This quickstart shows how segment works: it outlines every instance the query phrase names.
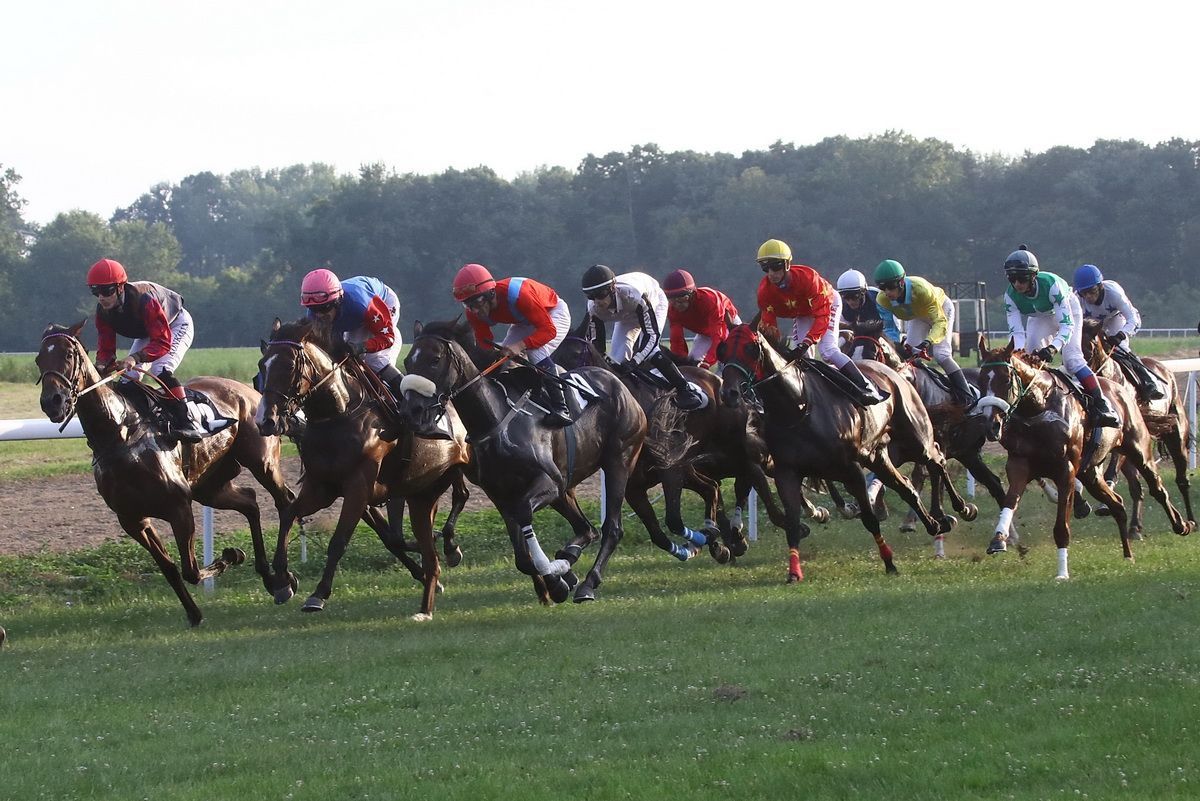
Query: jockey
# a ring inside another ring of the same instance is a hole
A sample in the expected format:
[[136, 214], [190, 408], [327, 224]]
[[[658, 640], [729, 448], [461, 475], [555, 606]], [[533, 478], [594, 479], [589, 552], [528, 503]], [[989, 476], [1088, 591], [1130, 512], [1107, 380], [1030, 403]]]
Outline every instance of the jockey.
[[[550, 287], [532, 279], [514, 276], [496, 281], [485, 266], [473, 263], [464, 265], [458, 272], [453, 283], [453, 296], [465, 306], [467, 319], [474, 331], [477, 344], [481, 347], [496, 347], [507, 355], [523, 355], [526, 359], [552, 375], [558, 374], [550, 357], [566, 336], [572, 324], [568, 304]], [[552, 424], [563, 426], [570, 425], [572, 421], [561, 384], [553, 379], [542, 382], [551, 406], [549, 420]], [[509, 323], [505, 338], [496, 346], [491, 327], [498, 323]]]
[[[139, 366], [156, 376], [166, 388], [170, 398], [165, 408], [171, 417], [167, 434], [177, 439], [197, 441], [209, 433], [191, 418], [184, 389], [174, 374], [195, 337], [192, 316], [184, 307], [184, 299], [177, 293], [154, 282], [129, 282], [123, 264], [105, 257], [92, 265], [87, 274], [87, 282], [91, 292], [97, 299], [95, 322], [98, 333], [97, 366], [102, 374], [123, 369], [133, 381], [139, 377], [131, 369]], [[116, 361], [116, 334], [134, 339], [128, 354], [121, 362]]]
[[952, 340], [955, 312], [953, 303], [941, 288], [920, 277], [907, 276], [902, 263], [888, 258], [876, 267], [874, 278], [880, 289], [879, 304], [886, 310], [890, 310], [896, 317], [910, 322], [908, 329], [909, 341], [918, 341], [915, 352], [924, 352], [932, 356], [944, 370], [950, 382], [955, 400], [962, 406], [970, 409], [978, 399], [977, 393], [969, 386], [965, 375], [953, 357]]
[[779, 316], [793, 319], [792, 345], [803, 352], [816, 343], [821, 356], [850, 380], [858, 390], [860, 403], [870, 405], [885, 401], [888, 395], [866, 379], [855, 363], [838, 349], [838, 334], [841, 316], [841, 297], [828, 282], [811, 267], [793, 263], [790, 247], [782, 240], [772, 239], [763, 243], [758, 250], [757, 261], [765, 275], [758, 286], [757, 297], [761, 327], [778, 330]]
[[[839, 276], [836, 287], [842, 301], [841, 324], [856, 336], [874, 339], [884, 336], [898, 347], [900, 340], [900, 334], [894, 314], [878, 305], [878, 289], [869, 286], [863, 273], [856, 269], [849, 269]], [[863, 345], [864, 358], [876, 359], [874, 344]]]
[[1094, 319], [1101, 323], [1106, 345], [1110, 348], [1118, 348], [1130, 357], [1125, 362], [1133, 367], [1140, 379], [1139, 391], [1146, 400], [1158, 400], [1165, 397], [1159, 382], [1131, 349], [1130, 339], [1141, 327], [1140, 314], [1118, 282], [1105, 279], [1096, 265], [1084, 264], [1075, 271], [1073, 279], [1074, 289], [1080, 300], [1085, 319]]
[[700, 409], [707, 401], [682, 376], [677, 366], [660, 347], [660, 340], [667, 321], [668, 300], [657, 281], [643, 272], [630, 272], [618, 276], [607, 266], [597, 264], [588, 268], [583, 275], [582, 287], [588, 302], [588, 313], [597, 319], [614, 323], [610, 345], [610, 358], [619, 365], [629, 361], [639, 366], [645, 363], [656, 367], [677, 392], [673, 402], [682, 410]]
[[[1048, 363], [1057, 351], [1062, 351], [1064, 368], [1072, 372], [1092, 399], [1095, 425], [1102, 427], [1119, 427], [1120, 422], [1102, 392], [1096, 377], [1083, 359], [1081, 348], [1083, 314], [1078, 298], [1063, 279], [1051, 273], [1041, 272], [1036, 257], [1024, 244], [1009, 255], [1004, 264], [1005, 273], [1010, 285], [1006, 291], [1004, 302], [1013, 348], [1033, 353]], [[1027, 316], [1027, 322], [1022, 322], [1022, 314]]]
[[400, 306], [396, 293], [379, 279], [365, 276], [355, 276], [342, 281], [329, 269], [316, 269], [305, 275], [301, 289], [301, 305], [305, 307], [309, 318], [331, 325], [335, 342], [342, 342], [382, 379], [396, 399], [401, 396], [400, 383], [403, 377], [395, 365], [403, 344], [398, 328]]
[[[673, 353], [696, 360], [702, 369], [708, 369], [716, 363], [716, 349], [728, 336], [728, 324], [736, 325], [742, 323], [733, 302], [723, 293], [710, 287], [697, 287], [691, 274], [684, 270], [678, 269], [668, 275], [661, 285], [669, 302], [668, 319], [671, 328], [670, 348]], [[689, 352], [684, 339], [685, 329], [696, 334]]]

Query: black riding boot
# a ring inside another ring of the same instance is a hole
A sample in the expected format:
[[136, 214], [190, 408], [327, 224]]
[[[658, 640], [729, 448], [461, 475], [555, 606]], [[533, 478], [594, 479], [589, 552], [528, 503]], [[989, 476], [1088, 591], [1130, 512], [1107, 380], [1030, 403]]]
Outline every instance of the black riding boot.
[[685, 411], [690, 411], [702, 408], [706, 402], [706, 398], [696, 391], [681, 374], [676, 364], [663, 352], [659, 349], [649, 360], [651, 364], [659, 370], [676, 391], [674, 402], [679, 408]]
[[859, 391], [858, 401], [865, 406], [873, 405], [884, 401], [891, 395], [872, 383], [862, 374], [854, 360], [849, 360], [838, 370], [844, 375], [849, 378]]
[[1086, 390], [1092, 401], [1091, 413], [1094, 424], [1098, 427], [1105, 427], [1120, 428], [1120, 421], [1099, 386]]
[[555, 427], [564, 427], [570, 425], [573, 421], [566, 401], [564, 388], [561, 383], [550, 378], [543, 379], [543, 385], [550, 408], [546, 419], [547, 423]]
[[399, 409], [402, 397], [400, 386], [404, 376], [395, 366], [389, 364], [377, 373], [387, 387], [392, 396], [393, 402], [392, 407], [383, 411], [386, 421], [384, 426], [379, 433], [380, 438], [388, 442], [396, 441], [401, 433], [402, 426], [394, 411]]
[[1142, 400], [1147, 401], [1159, 400], [1165, 397], [1160, 381], [1135, 354], [1129, 354], [1133, 357], [1129, 361], [1138, 375], [1139, 379], [1138, 395]]
[[977, 402], [979, 398], [977, 390], [968, 384], [965, 373], [961, 370], [957, 370], [946, 375], [950, 381], [956, 402], [968, 410], [972, 408]]
[[173, 398], [169, 398], [165, 404], [170, 418], [168, 429], [168, 434], [178, 439], [195, 442], [204, 438], [208, 433], [195, 422], [191, 418], [186, 401]]

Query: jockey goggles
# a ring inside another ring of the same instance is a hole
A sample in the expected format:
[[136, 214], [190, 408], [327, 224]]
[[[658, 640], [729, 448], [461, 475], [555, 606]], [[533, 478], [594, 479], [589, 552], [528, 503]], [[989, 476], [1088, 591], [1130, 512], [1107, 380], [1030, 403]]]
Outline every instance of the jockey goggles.
[[106, 285], [93, 285], [89, 287], [91, 294], [97, 297], [109, 297], [118, 291], [119, 286], [116, 284], [108, 284]]
[[879, 283], [879, 289], [884, 291], [901, 288], [904, 282], [904, 278], [900, 278], [890, 279]]
[[340, 297], [341, 292], [331, 292], [323, 290], [303, 292], [301, 296], [301, 303], [306, 306], [325, 305], [337, 301]]
[[317, 305], [311, 305], [307, 307], [312, 314], [321, 315], [337, 309], [338, 302], [335, 300]]
[[757, 262], [764, 273], [774, 271], [785, 270], [788, 266], [787, 261], [780, 259], [764, 259]]

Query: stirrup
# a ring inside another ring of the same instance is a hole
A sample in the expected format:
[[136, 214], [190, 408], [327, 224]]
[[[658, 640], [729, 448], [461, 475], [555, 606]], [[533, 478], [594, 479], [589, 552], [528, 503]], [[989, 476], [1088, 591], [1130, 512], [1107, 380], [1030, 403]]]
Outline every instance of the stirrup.
[[705, 400], [699, 394], [695, 392], [690, 387], [686, 390], [677, 390], [673, 399], [673, 403], [682, 410], [687, 411], [692, 411], [697, 410], [703, 407]]
[[552, 427], [565, 427], [575, 423], [571, 417], [569, 410], [565, 408], [556, 408], [549, 411], [544, 418], [545, 422]]

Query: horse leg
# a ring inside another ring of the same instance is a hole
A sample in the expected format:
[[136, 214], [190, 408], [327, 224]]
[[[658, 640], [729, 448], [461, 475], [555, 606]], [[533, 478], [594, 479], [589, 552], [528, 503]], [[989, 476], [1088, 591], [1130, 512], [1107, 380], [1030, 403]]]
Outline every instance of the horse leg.
[[530, 576], [539, 602], [544, 606], [551, 605], [551, 599], [547, 585], [534, 569], [521, 535], [521, 525], [504, 509], [500, 509], [500, 514], [504, 520], [513, 550], [515, 565], [520, 572]]
[[150, 522], [144, 518], [118, 516], [121, 526], [131, 538], [148, 551], [184, 607], [189, 624], [193, 627], [199, 626], [204, 617], [186, 587], [178, 567], [172, 560]]
[[[540, 577], [553, 603], [560, 603], [568, 598], [570, 586], [563, 576], [571, 571], [572, 564], [566, 559], [549, 560], [536, 536], [533, 524], [533, 506], [530, 499], [546, 489], [535, 482], [526, 495], [518, 500], [508, 511], [516, 530], [509, 535], [513, 539], [517, 568], [523, 572]], [[552, 480], [549, 476], [544, 476], [546, 483]], [[551, 497], [561, 497], [557, 494]]]
[[400, 561], [416, 581], [423, 582], [425, 573], [423, 565], [410, 555], [411, 548], [403, 537], [402, 514], [406, 501], [402, 498], [396, 505], [389, 499], [387, 516], [382, 515], [378, 508], [368, 505], [363, 512], [362, 520], [368, 524], [388, 551]]
[[[861, 510], [852, 505], [847, 503], [832, 481], [827, 480], [823, 482], [830, 499], [838, 510], [843, 519], [852, 519], [858, 516], [861, 512]], [[805, 499], [804, 503], [810, 510], [813, 506]], [[814, 488], [818, 485], [818, 481], [813, 481]]]
[[603, 572], [623, 535], [621, 523], [621, 508], [629, 478], [628, 462], [622, 454], [617, 454], [615, 459], [610, 454], [602, 465], [606, 480], [605, 519], [601, 529], [600, 545], [594, 562], [586, 577], [575, 588], [574, 599], [576, 603], [595, 600], [595, 593], [603, 581]]
[[985, 487], [998, 506], [1002, 507], [1005, 500], [1005, 489], [1000, 479], [985, 463], [979, 450], [973, 450], [958, 457], [960, 462], [965, 466], [975, 479]]
[[1129, 522], [1123, 500], [1102, 476], [1098, 464], [1080, 477], [1083, 485], [1092, 496], [1106, 505], [1118, 528], [1124, 558], [1132, 562], [1134, 559], [1130, 545]]
[[[649, 497], [645, 483], [631, 478], [626, 487], [625, 499], [647, 531], [654, 545], [681, 561], [685, 561], [695, 555], [696, 551], [687, 546], [680, 545], [671, 540], [661, 526]], [[572, 563], [578, 558], [578, 551], [575, 559], [571, 559]]]
[[[1024, 459], [1010, 456], [1006, 463], [1006, 475], [1008, 483], [1008, 489], [1004, 497], [1000, 502], [1000, 510], [993, 537], [985, 551], [988, 555], [1007, 552], [1007, 543], [1011, 540], [1017, 542], [1016, 534], [1013, 524], [1013, 519], [1021, 498], [1030, 480], [1030, 470], [1028, 462]], [[1024, 555], [1024, 545], [1018, 545], [1019, 552]]]
[[[882, 535], [880, 522], [869, 502], [867, 485], [865, 476], [856, 462], [848, 468], [841, 479], [847, 490], [852, 494], [862, 511], [860, 521], [873, 537], [887, 574], [899, 574], [894, 562], [894, 553]], [[881, 468], [885, 465], [891, 468], [892, 474], [908, 485], [909, 492], [912, 493], [911, 485], [887, 462], [880, 461]], [[876, 467], [875, 472], [886, 485], [891, 476], [886, 477]]]
[[1073, 469], [1068, 465], [1061, 469], [1060, 474], [1054, 480], [1057, 491], [1056, 518], [1054, 528], [1054, 538], [1057, 550], [1058, 567], [1055, 579], [1061, 581], [1069, 579], [1068, 556], [1070, 537], [1069, 525], [1076, 488], [1077, 477], [1072, 475]]
[[[599, 533], [580, 507], [574, 489], [570, 488], [549, 504], [572, 526], [573, 538], [555, 554], [555, 559], [565, 559], [573, 566], [584, 550], [599, 538]], [[650, 521], [657, 528], [658, 522], [643, 486], [640, 493], [645, 504], [646, 517], [642, 517], [642, 513], [635, 509], [647, 530], [651, 532]], [[573, 574], [568, 577], [564, 574], [570, 584]]]
[[[296, 500], [296, 495], [286, 484], [279, 461], [277, 448], [262, 451], [260, 457], [239, 462], [248, 469], [262, 487], [266, 488], [271, 495], [277, 512], [277, 517], [281, 519], [285, 509]], [[268, 593], [272, 592], [271, 579], [272, 573], [265, 546], [265, 539], [261, 530], [261, 513], [256, 504], [256, 512], [259, 522], [257, 528], [252, 522], [251, 529], [254, 557], [255, 570], [262, 579]]]
[[301, 489], [295, 500], [282, 511], [280, 517], [280, 524], [272, 566], [271, 580], [263, 579], [268, 591], [272, 592], [276, 604], [283, 604], [292, 598], [298, 588], [298, 579], [288, 568], [288, 558], [287, 549], [292, 526], [296, 519], [308, 516], [331, 505], [336, 498], [331, 492], [319, 487], [315, 482], [302, 483]]
[[935, 520], [926, 510], [911, 483], [893, 465], [886, 451], [882, 449], [874, 459], [868, 461], [867, 465], [884, 484], [896, 491], [900, 498], [917, 514], [918, 518], [931, 536], [947, 533], [952, 527], [952, 523], [944, 516]]
[[1187, 421], [1184, 417], [1182, 422], [1164, 436], [1162, 442], [1173, 462], [1175, 474], [1175, 482], [1183, 499], [1186, 517], [1191, 524], [1190, 530], [1195, 531], [1197, 527], [1197, 522], [1190, 495], [1190, 487], [1187, 449], [1184, 444], [1189, 441], [1189, 436], [1185, 426]]
[[[1145, 493], [1139, 475], [1139, 468], [1128, 459], [1121, 459], [1120, 473], [1125, 477], [1130, 493], [1131, 499], [1127, 507], [1129, 536], [1131, 540], [1142, 540], [1142, 520], [1145, 503]], [[1108, 486], [1113, 486], [1114, 482]]]
[[[674, 533], [682, 537], [692, 546], [696, 548], [707, 545], [714, 560], [722, 564], [729, 562], [730, 552], [720, 540], [720, 531], [715, 519], [720, 497], [720, 489], [718, 483], [688, 466], [683, 473], [680, 468], [673, 468], [664, 475], [663, 486], [668, 528]], [[696, 493], [705, 503], [706, 515], [703, 530], [698, 531], [686, 526], [681, 515], [681, 494], [684, 486]]]
[[338, 565], [347, 548], [358, 522], [366, 512], [370, 487], [368, 480], [373, 484], [374, 479], [367, 479], [361, 474], [351, 478], [344, 486], [343, 503], [335, 529], [327, 547], [325, 565], [319, 582], [301, 608], [302, 612], [322, 612], [331, 594], [333, 581]]
[[[266, 558], [261, 525], [261, 517], [255, 491], [249, 487], [236, 487], [230, 481], [213, 490], [194, 491], [193, 496], [196, 501], [213, 508], [228, 509], [236, 511], [243, 515], [249, 524], [255, 552], [255, 571], [266, 581], [270, 574]], [[219, 575], [226, 567], [242, 563], [246, 555], [238, 548], [225, 548], [222, 553], [222, 557], [212, 565], [205, 568], [201, 572], [217, 568], [219, 562], [225, 563], [214, 575]]]
[[777, 490], [783, 506], [783, 525], [788, 545], [788, 564], [787, 583], [801, 582], [804, 578], [798, 550], [800, 541], [810, 534], [810, 529], [801, 518], [801, 510], [804, 504], [803, 477], [794, 469], [777, 467], [775, 481]]
[[462, 562], [463, 555], [456, 539], [456, 526], [458, 518], [463, 510], [470, 496], [463, 470], [459, 465], [453, 469], [451, 506], [446, 520], [440, 532], [443, 543], [443, 552], [448, 566], [452, 568], [457, 566]]
[[427, 621], [432, 619], [436, 595], [440, 587], [440, 565], [435, 542], [433, 527], [437, 501], [445, 487], [439, 487], [434, 491], [421, 495], [416, 495], [408, 497], [409, 515], [414, 536], [421, 550], [423, 570], [423, 591], [420, 611], [412, 616], [413, 621]]
[[[1159, 504], [1168, 516], [1174, 533], [1187, 536], [1194, 528], [1194, 523], [1183, 518], [1171, 502], [1163, 484], [1162, 479], [1152, 457], [1140, 451], [1135, 451], [1126, 455], [1126, 464], [1132, 463], [1132, 468], [1138, 472], [1145, 481], [1150, 494]], [[1141, 526], [1141, 517], [1144, 501], [1141, 491], [1140, 483], [1135, 476], [1127, 476], [1133, 498], [1133, 510], [1131, 529], [1135, 524], [1140, 531]]]

